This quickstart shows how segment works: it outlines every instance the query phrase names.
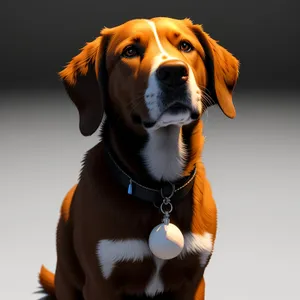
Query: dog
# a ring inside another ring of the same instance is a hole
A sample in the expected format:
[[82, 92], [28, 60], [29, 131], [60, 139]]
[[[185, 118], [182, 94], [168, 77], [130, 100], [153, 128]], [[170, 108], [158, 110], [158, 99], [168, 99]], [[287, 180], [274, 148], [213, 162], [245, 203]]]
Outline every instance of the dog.
[[[86, 153], [78, 182], [66, 194], [62, 204], [57, 230], [57, 261], [55, 275], [42, 265], [39, 275], [39, 283], [49, 299], [68, 300], [83, 299], [87, 300], [158, 299], [187, 300], [203, 300], [205, 296], [205, 285], [204, 272], [213, 254], [217, 225], [217, 209], [201, 157], [204, 143], [202, 114], [212, 105], [218, 105], [227, 118], [234, 119], [236, 112], [232, 98], [239, 74], [239, 60], [207, 34], [201, 25], [195, 24], [189, 19], [175, 19], [163, 17], [149, 19], [135, 19], [113, 28], [104, 28], [96, 39], [86, 44], [59, 74], [68, 95], [78, 109], [80, 133], [85, 136], [91, 136], [100, 128], [100, 142]], [[170, 249], [178, 254], [165, 255]], [[172, 237], [168, 235], [169, 229], [175, 230]], [[161, 248], [166, 244], [169, 250]], [[150, 238], [153, 231], [156, 237]]]

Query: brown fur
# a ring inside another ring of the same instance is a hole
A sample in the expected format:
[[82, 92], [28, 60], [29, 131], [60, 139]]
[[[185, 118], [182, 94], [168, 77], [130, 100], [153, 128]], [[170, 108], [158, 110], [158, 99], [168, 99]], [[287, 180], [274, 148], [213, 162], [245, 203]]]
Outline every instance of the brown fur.
[[66, 222], [68, 221], [70, 213], [70, 209], [74, 193], [76, 189], [77, 185], [77, 184], [71, 188], [65, 197], [62, 204], [61, 209], [61, 216], [64, 220]]
[[[95, 252], [98, 241], [104, 239], [147, 239], [153, 227], [160, 223], [161, 217], [156, 208], [127, 194], [123, 188], [117, 185], [111, 174], [104, 155], [104, 143], [109, 142], [122, 166], [141, 181], [151, 184], [153, 180], [138, 154], [147, 139], [146, 131], [141, 125], [133, 121], [133, 115], [137, 115], [144, 119], [149, 116], [143, 98], [151, 67], [151, 60], [157, 51], [153, 35], [141, 20], [133, 20], [114, 28], [102, 30], [100, 36], [92, 42], [87, 44], [60, 74], [69, 95], [79, 111], [80, 119], [80, 129], [83, 135], [91, 135], [96, 131], [101, 122], [104, 110], [107, 116], [101, 135], [103, 140], [90, 150], [86, 155], [79, 182], [67, 193], [61, 208], [61, 214], [57, 229], [57, 263], [55, 276], [42, 266], [39, 278], [40, 283], [46, 292], [60, 300], [73, 300], [77, 299], [94, 300], [118, 300], [143, 291], [155, 267], [153, 260], [147, 258], [140, 262], [120, 262], [106, 281], [102, 275]], [[198, 86], [206, 91], [206, 107], [217, 103], [228, 117], [234, 118], [235, 110], [232, 101], [232, 94], [238, 75], [239, 62], [229, 52], [220, 46], [204, 32], [201, 26], [192, 24], [191, 20], [177, 20], [166, 18], [154, 18], [163, 46], [167, 51], [190, 65], [195, 75]], [[188, 149], [188, 159], [182, 175], [188, 175], [196, 164], [197, 170], [193, 190], [175, 206], [171, 216], [171, 222], [178, 226], [182, 232], [211, 233], [215, 242], [217, 223], [217, 210], [201, 158], [204, 142], [202, 121], [196, 121], [191, 124], [183, 127], [181, 132]], [[166, 262], [160, 273], [165, 289], [170, 291], [162, 295], [163, 299], [182, 300], [203, 300], [205, 292], [204, 272], [208, 263], [202, 268], [199, 264], [199, 257], [191, 254], [182, 260], [176, 258]], [[123, 48], [134, 40], [146, 49], [143, 59], [119, 59]], [[196, 50], [184, 56], [175, 46], [181, 38], [189, 39]]]

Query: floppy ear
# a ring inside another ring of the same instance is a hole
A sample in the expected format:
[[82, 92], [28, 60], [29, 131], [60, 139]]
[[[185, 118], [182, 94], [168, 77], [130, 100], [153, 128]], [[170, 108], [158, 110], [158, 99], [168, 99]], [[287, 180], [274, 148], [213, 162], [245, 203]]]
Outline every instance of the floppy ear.
[[209, 79], [208, 89], [214, 102], [208, 104], [213, 104], [218, 103], [221, 109], [226, 116], [233, 119], [236, 115], [235, 108], [232, 99], [232, 94], [238, 78], [239, 72], [239, 62], [233, 55], [220, 45], [206, 33], [203, 30], [202, 26], [198, 25], [192, 25], [192, 29], [203, 47], [205, 51], [206, 68], [208, 73]]
[[81, 133], [85, 136], [92, 135], [97, 129], [101, 123], [104, 111], [104, 100], [106, 88], [106, 83], [107, 77], [105, 65], [105, 52], [108, 40], [106, 36], [101, 35], [92, 42], [88, 43], [82, 48], [80, 53], [71, 60], [63, 70], [59, 73], [68, 94], [71, 99], [76, 106], [79, 113], [79, 126]]

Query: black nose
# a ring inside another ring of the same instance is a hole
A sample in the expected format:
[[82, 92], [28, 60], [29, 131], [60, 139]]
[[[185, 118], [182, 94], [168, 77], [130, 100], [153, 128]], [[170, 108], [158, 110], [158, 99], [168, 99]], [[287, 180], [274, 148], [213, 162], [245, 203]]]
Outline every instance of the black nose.
[[156, 75], [159, 81], [164, 84], [170, 87], [176, 87], [181, 85], [185, 83], [188, 79], [189, 72], [188, 69], [187, 65], [182, 61], [178, 60], [170, 60], [165, 62], [164, 62], [160, 65], [156, 71]]

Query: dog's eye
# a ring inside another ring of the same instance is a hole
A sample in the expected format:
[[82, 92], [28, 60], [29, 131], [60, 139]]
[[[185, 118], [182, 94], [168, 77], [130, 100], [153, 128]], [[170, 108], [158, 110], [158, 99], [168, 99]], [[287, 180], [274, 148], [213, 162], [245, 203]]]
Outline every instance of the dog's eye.
[[138, 50], [134, 45], [129, 45], [131, 46], [127, 46], [124, 50], [123, 49], [122, 56], [127, 58], [131, 58], [135, 57], [139, 55]]
[[193, 50], [193, 47], [189, 42], [185, 41], [181, 41], [179, 46], [180, 50], [187, 53]]

